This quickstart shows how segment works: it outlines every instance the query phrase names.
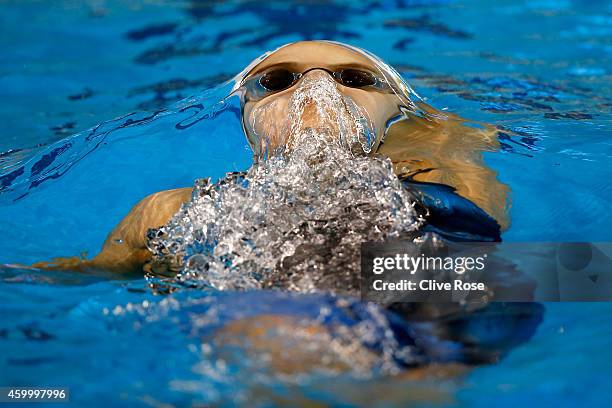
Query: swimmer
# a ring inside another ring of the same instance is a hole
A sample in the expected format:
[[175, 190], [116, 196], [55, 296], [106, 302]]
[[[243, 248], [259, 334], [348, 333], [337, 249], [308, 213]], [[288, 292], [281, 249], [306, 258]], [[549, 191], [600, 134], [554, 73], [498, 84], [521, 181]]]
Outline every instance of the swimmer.
[[[477, 214], [484, 222], [471, 223], [487, 225], [494, 241], [501, 228], [507, 227], [508, 188], [497, 180], [495, 172], [483, 164], [482, 151], [492, 151], [498, 148], [495, 130], [491, 125], [464, 126], [466, 121], [455, 115], [438, 111], [422, 102], [414, 102], [410, 97], [411, 91], [395, 71], [377, 58], [358, 49], [337, 43], [322, 41], [305, 41], [287, 45], [250, 64], [235, 91], [241, 95], [243, 128], [254, 153], [254, 161], [264, 160], [281, 149], [291, 149], [301, 141], [293, 136], [310, 128], [337, 138], [359, 135], [346, 142], [353, 147], [359, 147], [368, 154], [380, 154], [390, 158], [399, 177], [414, 183], [425, 205], [436, 203], [438, 191], [444, 193], [447, 207], [428, 212], [433, 226], [462, 223], [462, 217]], [[147, 231], [164, 225], [191, 198], [193, 189], [189, 187], [155, 193], [139, 201], [108, 236], [99, 254], [91, 259], [73, 258], [57, 258], [51, 262], [37, 262], [33, 267], [43, 269], [74, 270], [82, 271], [105, 270], [120, 273], [141, 273], [151, 255], [147, 245]], [[295, 93], [321, 81], [332, 81], [336, 90], [334, 106], [323, 109], [315, 103], [302, 106], [298, 117], [290, 103]], [[360, 129], [342, 129], [347, 122]], [[457, 204], [458, 211], [449, 208]], [[346, 121], [347, 116], [356, 120]]]
[[[234, 91], [241, 96], [242, 125], [247, 139], [253, 150], [255, 162], [266, 160], [272, 156], [303, 147], [303, 136], [310, 131], [327, 137], [330, 142], [339, 141], [356, 154], [381, 155], [391, 159], [396, 174], [425, 208], [426, 227], [448, 238], [499, 241], [501, 229], [507, 227], [508, 188], [497, 180], [495, 172], [485, 166], [481, 153], [499, 148], [494, 126], [465, 126], [466, 121], [453, 114], [442, 113], [422, 102], [411, 100], [411, 91], [394, 70], [375, 57], [355, 48], [332, 42], [309, 41], [294, 43], [280, 48], [248, 66]], [[531, 337], [541, 317], [539, 305], [517, 303], [512, 305], [492, 304], [468, 314], [463, 310], [426, 305], [420, 307], [410, 304], [388, 310], [404, 319], [423, 322], [437, 339], [458, 344], [456, 356], [440, 356], [436, 363], [476, 364], [495, 361], [509, 349]], [[107, 270], [119, 273], [151, 272], [151, 252], [148, 248], [148, 231], [164, 226], [192, 197], [193, 189], [189, 187], [155, 193], [141, 200], [108, 236], [100, 253], [90, 260], [73, 257], [34, 264], [34, 268], [84, 271]], [[269, 352], [270, 344], [266, 328], [286, 327], [289, 333], [297, 323], [283, 308], [284, 316], [261, 316], [238, 320], [214, 333], [212, 338], [227, 343], [226, 337], [236, 340], [242, 336], [250, 339], [255, 352]], [[273, 357], [281, 371], [289, 373], [308, 366], [308, 360], [317, 368], [320, 360], [309, 355], [293, 356], [288, 363], [282, 354]], [[316, 335], [325, 337], [330, 328], [315, 326], [302, 327], [304, 336]], [[330, 368], [341, 368], [344, 363], [344, 354], [331, 356]], [[406, 343], [412, 341], [413, 327], [406, 331], [398, 330], [397, 337]], [[359, 359], [367, 366], [373, 357], [369, 349], [360, 349]], [[429, 356], [435, 355], [439, 349], [422, 350]]]

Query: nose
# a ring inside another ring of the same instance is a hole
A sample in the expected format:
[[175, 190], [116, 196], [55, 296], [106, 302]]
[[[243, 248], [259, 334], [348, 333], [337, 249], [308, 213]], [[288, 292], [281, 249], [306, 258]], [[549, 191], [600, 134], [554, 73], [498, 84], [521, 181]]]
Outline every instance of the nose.
[[331, 75], [323, 69], [318, 68], [314, 68], [304, 72], [298, 83], [296, 90], [293, 96], [295, 105], [293, 106], [301, 106], [300, 113], [302, 124], [314, 127], [321, 119], [320, 117], [323, 112], [326, 112], [325, 116], [330, 116], [329, 109], [334, 109], [329, 102], [334, 99], [338, 91], [336, 83]]
[[319, 68], [312, 68], [312, 69], [305, 71], [299, 81], [298, 86], [308, 85], [320, 81], [326, 81], [335, 82], [332, 76], [326, 70]]
[[320, 136], [326, 135], [327, 139], [340, 137], [342, 132], [353, 132], [355, 126], [344, 106], [342, 94], [331, 74], [323, 69], [316, 68], [304, 72], [292, 96], [289, 106], [293, 115], [292, 129], [297, 133], [307, 131], [313, 131]]

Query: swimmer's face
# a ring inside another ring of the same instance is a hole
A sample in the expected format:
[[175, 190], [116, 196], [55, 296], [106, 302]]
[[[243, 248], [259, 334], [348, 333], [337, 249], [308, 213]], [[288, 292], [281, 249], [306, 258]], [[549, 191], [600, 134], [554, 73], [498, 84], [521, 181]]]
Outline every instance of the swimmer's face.
[[250, 143], [257, 157], [266, 157], [280, 148], [287, 148], [300, 141], [295, 136], [301, 132], [313, 130], [330, 138], [340, 139], [352, 148], [360, 145], [365, 153], [375, 151], [384, 133], [388, 120], [398, 113], [398, 99], [384, 75], [370, 57], [338, 44], [311, 41], [295, 43], [277, 50], [254, 67], [243, 80], [243, 125]]

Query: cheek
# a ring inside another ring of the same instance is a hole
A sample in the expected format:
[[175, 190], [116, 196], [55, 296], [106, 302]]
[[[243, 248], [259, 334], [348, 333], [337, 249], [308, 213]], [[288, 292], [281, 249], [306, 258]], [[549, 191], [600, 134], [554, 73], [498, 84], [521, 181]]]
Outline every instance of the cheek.
[[399, 101], [397, 97], [393, 94], [383, 94], [378, 92], [370, 91], [369, 92], [355, 89], [349, 89], [346, 93], [363, 111], [363, 112], [375, 128], [377, 133], [379, 134], [384, 131], [385, 126], [388, 120], [395, 116], [400, 112], [398, 107]]
[[260, 139], [264, 138], [268, 140], [273, 144], [279, 144], [282, 135], [286, 133], [288, 125], [288, 102], [286, 97], [279, 97], [269, 100], [264, 100], [255, 105], [249, 116], [249, 127], [255, 132], [255, 136]]

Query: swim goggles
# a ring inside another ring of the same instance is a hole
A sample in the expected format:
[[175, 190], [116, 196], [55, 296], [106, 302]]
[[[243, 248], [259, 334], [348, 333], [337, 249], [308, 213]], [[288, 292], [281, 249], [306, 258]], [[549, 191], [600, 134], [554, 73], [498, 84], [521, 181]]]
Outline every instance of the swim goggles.
[[313, 70], [321, 70], [325, 71], [333, 77], [335, 81], [342, 85], [350, 88], [367, 89], [392, 90], [386, 81], [373, 73], [364, 69], [354, 68], [341, 68], [333, 71], [325, 68], [314, 67], [302, 72], [293, 72], [286, 68], [274, 68], [256, 75], [246, 80], [243, 85], [246, 91], [246, 95], [249, 100], [255, 101], [260, 100], [268, 96], [285, 90], [290, 88], [294, 85], [307, 73]]

